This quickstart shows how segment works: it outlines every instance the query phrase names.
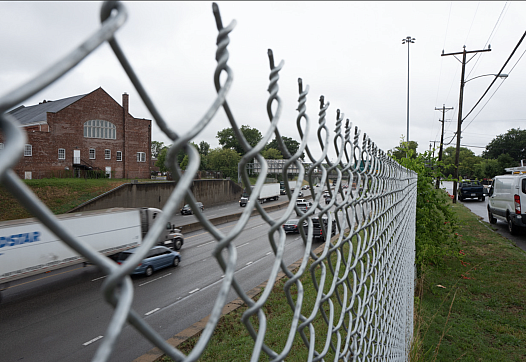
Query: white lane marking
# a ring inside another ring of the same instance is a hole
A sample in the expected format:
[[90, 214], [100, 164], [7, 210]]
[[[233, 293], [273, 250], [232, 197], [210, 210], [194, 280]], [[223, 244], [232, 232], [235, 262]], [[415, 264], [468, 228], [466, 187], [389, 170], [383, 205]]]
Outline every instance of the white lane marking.
[[264, 255], [269, 255], [273, 252], [269, 252]]
[[192, 294], [200, 290], [200, 288], [197, 288], [189, 292], [189, 294]]
[[205, 243], [197, 246], [196, 248], [200, 248], [201, 247], [215, 242], [216, 241], [212, 241]]
[[106, 278], [108, 276], [101, 276], [103, 277], [96, 278], [92, 280], [92, 282], [102, 279]]
[[154, 309], [144, 314], [147, 316], [150, 315], [159, 310], [161, 309], [159, 308], [155, 308], [157, 309]]
[[165, 275], [164, 275], [152, 280], [146, 282], [138, 285], [139, 287], [142, 286], [146, 285], [153, 282], [161, 279], [172, 274], [173, 273], [169, 273]]
[[252, 264], [254, 262], [250, 261], [252, 262], [249, 262], [246, 264], [247, 266]]
[[265, 225], [263, 224], [260, 225], [252, 227], [252, 229], [254, 229]]
[[82, 344], [85, 346], [89, 346], [87, 345], [91, 344], [100, 339], [104, 337], [103, 336], [99, 336], [95, 338], [94, 338], [91, 340]]
[[249, 244], [249, 242], [242, 244], [236, 247], [239, 248], [245, 246]]

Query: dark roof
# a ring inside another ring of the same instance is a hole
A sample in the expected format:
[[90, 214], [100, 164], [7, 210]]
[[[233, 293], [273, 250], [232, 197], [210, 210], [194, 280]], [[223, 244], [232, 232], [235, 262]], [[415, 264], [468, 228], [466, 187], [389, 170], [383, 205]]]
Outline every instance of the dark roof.
[[87, 95], [85, 93], [84, 95], [80, 95], [57, 100], [53, 101], [45, 101], [37, 105], [31, 106], [26, 107], [22, 105], [8, 112], [10, 114], [17, 118], [18, 121], [23, 125], [27, 125], [39, 123], [47, 122], [47, 112], [55, 113], [65, 108], [80, 99]]

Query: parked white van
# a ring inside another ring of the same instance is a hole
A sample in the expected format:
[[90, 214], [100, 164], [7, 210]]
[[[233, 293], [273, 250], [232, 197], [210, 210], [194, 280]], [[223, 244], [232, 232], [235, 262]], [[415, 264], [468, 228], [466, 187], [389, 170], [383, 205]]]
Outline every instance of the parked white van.
[[489, 192], [488, 212], [488, 216], [490, 223], [495, 224], [498, 219], [507, 223], [510, 234], [517, 234], [522, 227], [526, 227], [526, 173], [516, 173], [507, 175], [495, 176]]

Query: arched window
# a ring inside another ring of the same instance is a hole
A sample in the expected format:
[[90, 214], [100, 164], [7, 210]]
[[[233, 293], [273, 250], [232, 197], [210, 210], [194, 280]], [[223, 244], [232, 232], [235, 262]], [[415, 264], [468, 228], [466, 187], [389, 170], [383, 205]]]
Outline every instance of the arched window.
[[90, 120], [84, 123], [84, 137], [89, 138], [114, 139], [116, 139], [116, 126], [112, 123], [108, 121], [98, 120]]

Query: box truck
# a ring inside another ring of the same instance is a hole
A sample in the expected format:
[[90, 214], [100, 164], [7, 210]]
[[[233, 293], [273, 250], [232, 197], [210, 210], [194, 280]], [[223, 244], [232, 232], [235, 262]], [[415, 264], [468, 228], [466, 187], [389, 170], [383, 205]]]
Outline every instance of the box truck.
[[[278, 200], [280, 195], [280, 183], [272, 183], [270, 184], [264, 184], [259, 195], [258, 200], [261, 203], [268, 201]], [[240, 207], [245, 207], [249, 200], [248, 192], [244, 191], [239, 201]], [[252, 187], [253, 190], [253, 186]]]
[[[61, 268], [87, 261], [63, 242], [35, 218], [0, 222], [0, 291], [8, 288], [8, 283], [15, 280]], [[102, 254], [113, 257], [122, 251], [136, 247], [140, 245], [144, 237], [157, 217], [163, 211], [153, 208], [142, 208], [138, 209], [122, 208], [114, 208], [103, 210], [57, 215], [60, 224], [72, 234]], [[179, 250], [183, 244], [184, 239], [179, 229], [168, 223], [164, 231], [157, 241], [157, 245], [170, 244], [175, 250]]]

